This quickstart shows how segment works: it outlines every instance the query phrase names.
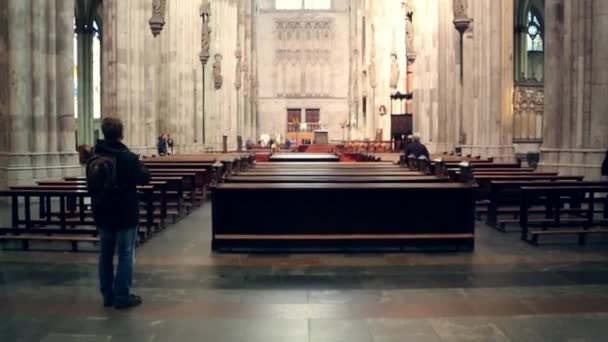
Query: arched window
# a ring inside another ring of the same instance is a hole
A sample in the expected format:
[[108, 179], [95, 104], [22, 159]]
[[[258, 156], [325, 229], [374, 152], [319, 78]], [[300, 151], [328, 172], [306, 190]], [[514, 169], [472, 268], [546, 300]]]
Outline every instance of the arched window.
[[536, 83], [542, 83], [544, 79], [544, 0], [516, 0], [517, 7], [515, 22], [515, 64], [515, 78], [516, 82]]

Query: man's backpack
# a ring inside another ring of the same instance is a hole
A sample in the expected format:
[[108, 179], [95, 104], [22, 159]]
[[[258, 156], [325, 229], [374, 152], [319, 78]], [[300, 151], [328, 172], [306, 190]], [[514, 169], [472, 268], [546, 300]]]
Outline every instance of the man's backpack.
[[91, 197], [95, 200], [101, 200], [110, 199], [113, 194], [117, 194], [120, 190], [118, 183], [116, 170], [117, 168], [116, 158], [114, 156], [101, 154], [96, 154], [88, 161], [86, 169], [87, 187]]

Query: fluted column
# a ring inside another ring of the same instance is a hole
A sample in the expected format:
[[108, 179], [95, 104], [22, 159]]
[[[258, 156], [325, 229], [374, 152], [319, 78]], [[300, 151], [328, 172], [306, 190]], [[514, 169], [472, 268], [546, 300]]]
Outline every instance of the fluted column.
[[94, 34], [91, 29], [79, 28], [80, 29], [77, 33], [77, 37], [78, 79], [78, 145], [85, 144], [93, 144], [93, 100], [93, 53], [92, 49], [93, 45]]
[[118, 92], [117, 85], [118, 81], [117, 76], [118, 48], [117, 5], [120, 0], [103, 0], [103, 22], [104, 26], [103, 45], [102, 87], [102, 96], [101, 111], [103, 117], [116, 117], [118, 114], [118, 104], [117, 96]]
[[[8, 107], [9, 91], [8, 87], [0, 84], [0, 163], [6, 159], [6, 152], [8, 152], [8, 137], [9, 132]], [[8, 30], [4, 24], [0, 24], [0, 79], [4, 80], [8, 80]], [[8, 10], [6, 6], [0, 6], [0, 23], [7, 23], [7, 14]], [[5, 176], [0, 169], [0, 183]]]
[[57, 36], [56, 40], [57, 48], [57, 79], [59, 86], [57, 94], [58, 102], [59, 128], [60, 132], [59, 149], [62, 152], [75, 152], [75, 136], [73, 86], [73, 69], [74, 65], [73, 54], [73, 43], [74, 45], [73, 32], [74, 0], [59, 0], [57, 3]]
[[46, 11], [48, 18], [48, 25], [47, 30], [48, 40], [47, 65], [47, 102], [48, 114], [47, 118], [48, 136], [47, 151], [50, 153], [46, 163], [54, 163], [58, 162], [55, 152], [58, 152], [58, 131], [57, 133], [58, 121], [57, 93], [58, 85], [56, 76], [57, 74], [57, 46], [55, 43], [57, 36], [57, 31], [56, 10], [57, 1], [47, 1], [47, 6]]
[[32, 112], [32, 103], [31, 101], [32, 93], [31, 34], [31, 18], [32, 4], [31, 0], [7, 0], [8, 32], [8, 51], [9, 57], [8, 72], [9, 76], [8, 83], [9, 89], [8, 104], [9, 128], [10, 126], [9, 139], [9, 148], [12, 153], [24, 153], [29, 151], [28, 139], [29, 135], [28, 118]]
[[[46, 33], [48, 18], [46, 11], [46, 0], [34, 0], [32, 8], [32, 21], [33, 25], [32, 32], [32, 77], [33, 81], [32, 86], [33, 113], [32, 128], [33, 134], [30, 134], [31, 143], [33, 147], [33, 152], [40, 153], [46, 152], [48, 147], [47, 132], [48, 123], [46, 117], [48, 110], [46, 98], [47, 96], [47, 46], [48, 42]], [[46, 159], [38, 158], [37, 163], [46, 162]]]
[[592, 19], [592, 48], [591, 96], [592, 100], [591, 105], [591, 118], [590, 147], [604, 149], [608, 148], [608, 77], [608, 37], [608, 1], [602, 0], [593, 0]]
[[558, 148], [561, 134], [561, 122], [563, 114], [562, 99], [565, 94], [563, 94], [563, 63], [563, 17], [564, 0], [545, 0], [545, 63], [545, 69], [557, 71], [545, 73], [545, 91], [543, 133], [543, 147]]

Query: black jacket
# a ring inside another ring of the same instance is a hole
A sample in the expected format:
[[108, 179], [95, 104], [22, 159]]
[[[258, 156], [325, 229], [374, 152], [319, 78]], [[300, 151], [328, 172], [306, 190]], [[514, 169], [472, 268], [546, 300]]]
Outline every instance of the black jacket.
[[608, 152], [607, 150], [605, 158], [602, 165], [602, 176], [608, 176]]
[[112, 201], [98, 202], [93, 199], [93, 212], [95, 221], [98, 227], [102, 227], [107, 229], [122, 230], [137, 226], [139, 221], [139, 200], [136, 185], [146, 185], [150, 180], [150, 174], [146, 167], [139, 161], [138, 157], [134, 154], [121, 142], [113, 141], [99, 140], [95, 147], [95, 153], [113, 155], [116, 159], [116, 177], [120, 190], [112, 200]]
[[417, 158], [423, 155], [424, 156], [428, 159], [430, 158], [429, 153], [427, 149], [424, 145], [417, 141], [413, 141], [407, 145], [405, 151], [406, 157], [408, 157], [413, 154]]

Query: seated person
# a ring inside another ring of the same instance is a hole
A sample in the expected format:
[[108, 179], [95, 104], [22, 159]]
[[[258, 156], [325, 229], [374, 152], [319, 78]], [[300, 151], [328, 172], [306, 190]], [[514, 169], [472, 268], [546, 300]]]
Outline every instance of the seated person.
[[421, 156], [425, 156], [428, 160], [430, 157], [428, 150], [425, 145], [423, 145], [420, 141], [420, 135], [416, 133], [412, 135], [412, 142], [406, 146], [406, 149], [405, 154], [408, 156], [413, 155], [417, 158]]

